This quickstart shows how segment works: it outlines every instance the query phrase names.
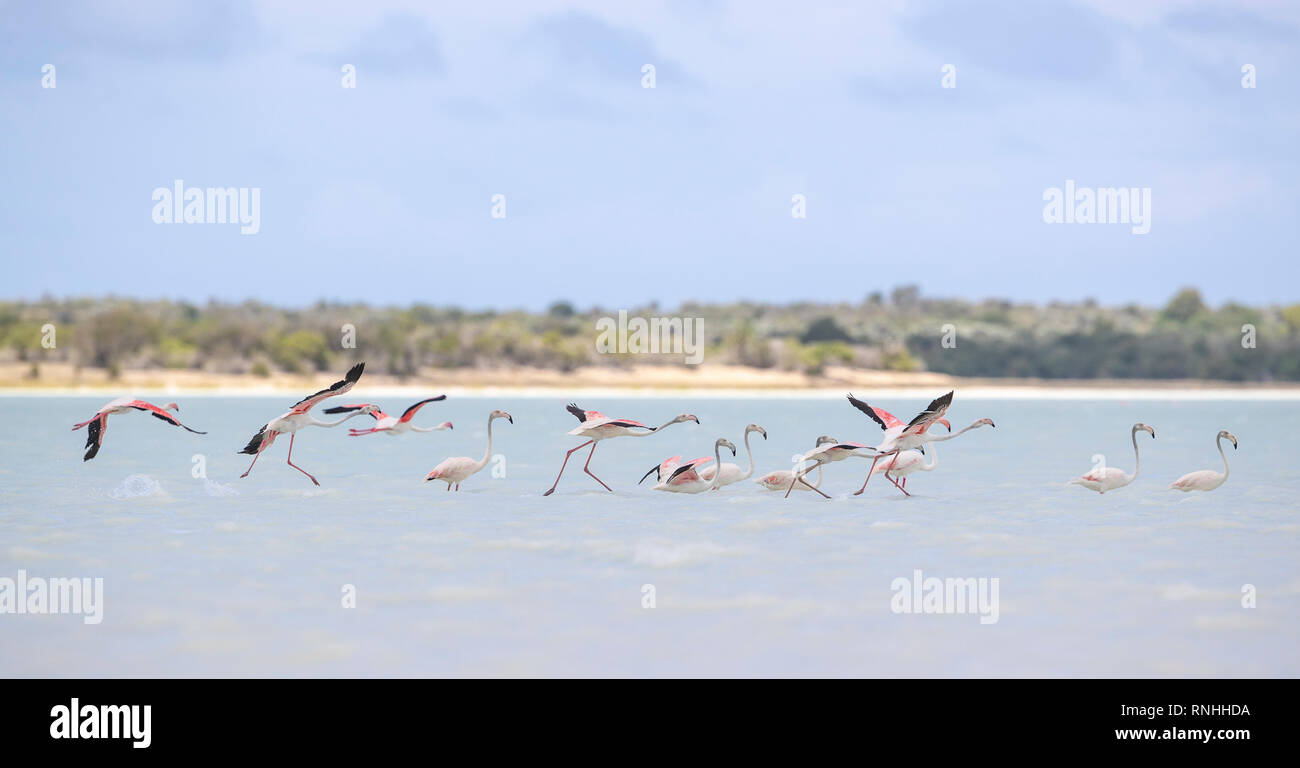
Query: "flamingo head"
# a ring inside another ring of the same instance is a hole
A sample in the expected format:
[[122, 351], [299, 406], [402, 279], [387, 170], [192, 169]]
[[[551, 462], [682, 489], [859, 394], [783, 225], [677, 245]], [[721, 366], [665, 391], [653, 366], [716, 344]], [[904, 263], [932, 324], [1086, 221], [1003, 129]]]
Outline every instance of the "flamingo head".
[[[952, 427], [950, 422], [945, 418], [940, 418], [934, 423], [941, 424], [950, 432], [952, 431]], [[991, 420], [989, 423], [992, 424]]]
[[735, 445], [725, 438], [719, 438], [715, 444], [715, 448], [726, 447], [730, 449], [734, 457], [736, 454], [736, 449]]
[[1156, 436], [1154, 428], [1144, 423], [1138, 422], [1133, 427], [1134, 432], [1139, 430], [1148, 432], [1154, 439]]
[[750, 423], [752, 424], [747, 425], [745, 432], [747, 436], [751, 432], [759, 432], [766, 441], [767, 437], [767, 434], [765, 429], [759, 425]]
[[976, 421], [975, 424], [977, 426], [982, 426], [986, 425], [988, 426], [997, 427], [996, 426], [992, 419], [988, 418], [983, 418]]
[[839, 441], [835, 438], [831, 436], [827, 435], [823, 435], [818, 437], [816, 441], [816, 445], [819, 446], [829, 443], [838, 443]]
[[452, 422], [446, 421], [438, 425], [437, 429], [446, 430], [451, 430], [454, 428]]
[[688, 421], [692, 421], [698, 425], [700, 422], [697, 416], [690, 414], [681, 414], [674, 418], [671, 423], [680, 423]]
[[490, 421], [499, 418], [506, 418], [513, 425], [513, 419], [510, 413], [503, 410], [497, 409], [490, 414]]
[[166, 404], [165, 409], [168, 410], [175, 411], [179, 412], [179, 407], [177, 403], [174, 402]]
[[427, 482], [438, 478], [439, 474], [438, 470], [433, 470], [426, 476], [425, 481]]
[[1237, 438], [1233, 434], [1226, 430], [1221, 430], [1216, 439], [1223, 439], [1225, 438], [1231, 441], [1235, 451], [1237, 448]]

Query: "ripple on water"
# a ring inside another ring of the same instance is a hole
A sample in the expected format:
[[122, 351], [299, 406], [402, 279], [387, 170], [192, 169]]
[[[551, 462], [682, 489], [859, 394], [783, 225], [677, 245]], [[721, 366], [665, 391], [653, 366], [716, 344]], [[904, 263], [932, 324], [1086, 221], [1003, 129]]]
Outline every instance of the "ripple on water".
[[159, 482], [149, 475], [133, 474], [125, 478], [119, 486], [108, 492], [108, 496], [116, 500], [123, 500], [136, 498], [166, 496]]

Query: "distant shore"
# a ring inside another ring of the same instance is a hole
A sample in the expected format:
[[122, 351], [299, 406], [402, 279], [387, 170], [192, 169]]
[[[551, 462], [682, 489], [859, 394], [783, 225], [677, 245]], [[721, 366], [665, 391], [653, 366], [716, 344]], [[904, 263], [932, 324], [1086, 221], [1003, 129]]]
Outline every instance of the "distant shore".
[[[849, 391], [900, 397], [927, 397], [947, 389], [959, 389], [967, 398], [1029, 399], [1259, 399], [1300, 400], [1300, 384], [1254, 383], [1183, 380], [1058, 380], [963, 378], [928, 372], [897, 372], [828, 366], [820, 376], [800, 372], [707, 364], [693, 367], [673, 366], [585, 367], [570, 372], [522, 367], [488, 369], [468, 368], [421, 371], [419, 376], [403, 378], [368, 369], [360, 386], [375, 397], [440, 393], [463, 396], [490, 395], [569, 398], [586, 396], [779, 397], [838, 397]], [[0, 365], [0, 396], [71, 396], [171, 394], [197, 396], [300, 396], [325, 386], [340, 378], [338, 374], [315, 372], [309, 375], [278, 373], [267, 376], [210, 373], [190, 370], [156, 369], [125, 369], [117, 379], [110, 379], [104, 370], [49, 364], [41, 366], [41, 377], [33, 380], [26, 365]]]

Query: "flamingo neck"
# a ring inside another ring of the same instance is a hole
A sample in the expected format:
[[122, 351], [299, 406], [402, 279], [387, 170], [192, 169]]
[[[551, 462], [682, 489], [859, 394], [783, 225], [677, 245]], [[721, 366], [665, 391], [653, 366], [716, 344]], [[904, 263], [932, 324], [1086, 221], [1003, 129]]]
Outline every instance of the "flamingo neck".
[[476, 472], [486, 466], [491, 457], [492, 443], [492, 425], [495, 417], [490, 416], [488, 420], [487, 431], [487, 446], [482, 460], [476, 464]]
[[333, 422], [325, 422], [315, 419], [314, 417], [308, 416], [310, 424], [321, 427], [334, 427], [358, 415], [362, 415], [362, 411], [355, 411]]
[[755, 468], [755, 463], [750, 442], [750, 432], [746, 432], [744, 441], [749, 459], [748, 471], [744, 475], [740, 477], [740, 480], [745, 480], [752, 476]]
[[1136, 434], [1139, 428], [1134, 427], [1131, 434], [1135, 455], [1135, 470], [1130, 480], [1130, 482], [1136, 478], [1140, 470], [1140, 455], [1136, 438]]
[[945, 436], [933, 437], [927, 442], [931, 443], [950, 440], [960, 436], [966, 432], [978, 427], [982, 425], [978, 420], [954, 433]]
[[1228, 461], [1226, 458], [1226, 454], [1222, 445], [1222, 435], [1215, 442], [1223, 460], [1225, 469], [1224, 472], [1224, 480], [1226, 481], [1230, 471]]
[[720, 445], [715, 445], [715, 468], [714, 477], [709, 487], [709, 490], [715, 490], [720, 487], [719, 485], [721, 474], [721, 468]]
[[926, 459], [927, 463], [924, 464], [919, 468], [924, 471], [932, 471], [937, 465], [937, 456], [936, 447], [931, 443]]

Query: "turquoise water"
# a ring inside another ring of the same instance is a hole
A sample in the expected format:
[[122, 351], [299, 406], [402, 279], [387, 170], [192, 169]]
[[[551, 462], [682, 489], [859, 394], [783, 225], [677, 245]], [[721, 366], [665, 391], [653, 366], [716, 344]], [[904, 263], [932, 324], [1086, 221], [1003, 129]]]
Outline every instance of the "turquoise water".
[[[93, 462], [81, 462], [85, 432], [69, 431], [110, 398], [0, 398], [0, 576], [103, 577], [103, 622], [92, 626], [70, 615], [0, 615], [0, 676], [718, 675], [1049, 676], [1300, 675], [1300, 556], [1298, 408], [1291, 402], [969, 400], [959, 394], [949, 415], [958, 427], [985, 415], [998, 423], [939, 446], [937, 471], [912, 475], [907, 499], [878, 477], [856, 498], [867, 464], [850, 460], [827, 468], [823, 488], [835, 498], [765, 492], [749, 481], [706, 495], [661, 494], [635, 483], [652, 465], [672, 454], [707, 455], [719, 435], [740, 444], [745, 423], [760, 422], [771, 439], [754, 439], [759, 471], [783, 469], [821, 433], [871, 443], [880, 431], [841, 399], [606, 399], [579, 404], [652, 424], [689, 411], [702, 419], [644, 438], [601, 443], [591, 466], [616, 492], [604, 492], [572, 462], [555, 495], [544, 499], [577, 425], [558, 397], [451, 398], [421, 411], [421, 426], [453, 420], [454, 432], [350, 438], [343, 427], [299, 432], [293, 460], [321, 479], [321, 489], [284, 463], [289, 440], [282, 438], [242, 480], [249, 457], [236, 454], [258, 427], [296, 399], [182, 397], [181, 419], [208, 435], [193, 435], [141, 414], [111, 417], [104, 448]], [[892, 582], [920, 570], [925, 576], [999, 579], [999, 620], [983, 625], [976, 614], [902, 614], [891, 611]], [[1102, 496], [1063, 484], [1103, 453], [1110, 464], [1132, 470], [1129, 426], [1140, 419], [1156, 427], [1156, 441], [1142, 436], [1143, 472], [1133, 485]], [[444, 456], [482, 456], [488, 411], [510, 410], [516, 423], [495, 422], [497, 460], [454, 494], [422, 479]], [[1222, 466], [1212, 440], [1221, 427], [1240, 438], [1227, 485], [1210, 494], [1178, 494], [1164, 488], [1185, 471]], [[925, 403], [903, 399], [882, 404], [904, 416]], [[1242, 588], [1250, 584], [1256, 607], [1242, 607]], [[345, 584], [355, 589], [355, 607], [343, 607]], [[644, 607], [644, 585], [653, 585], [654, 608]], [[198, 453], [208, 476], [193, 477]], [[404, 398], [379, 400], [399, 412]]]

